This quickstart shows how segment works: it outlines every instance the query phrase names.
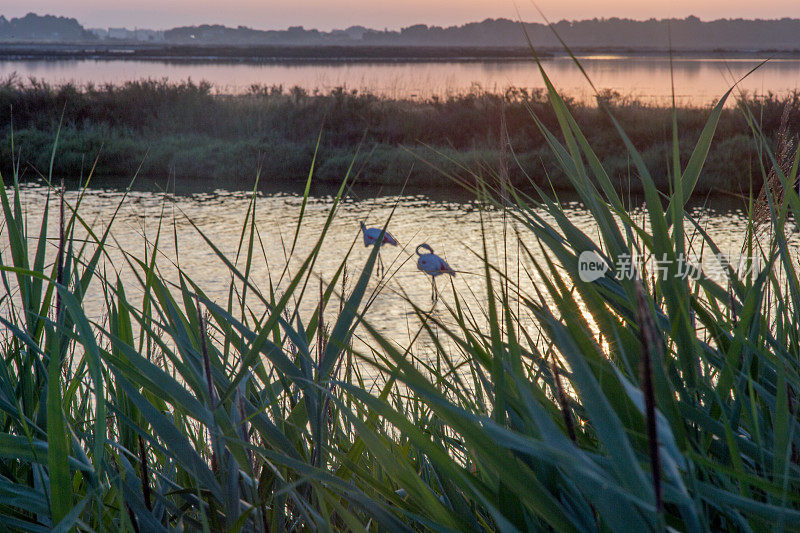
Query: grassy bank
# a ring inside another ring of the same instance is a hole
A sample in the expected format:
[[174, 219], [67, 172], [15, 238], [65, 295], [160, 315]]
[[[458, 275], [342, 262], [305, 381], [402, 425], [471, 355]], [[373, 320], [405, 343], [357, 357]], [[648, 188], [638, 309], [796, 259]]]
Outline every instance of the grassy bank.
[[334, 61], [353, 62], [473, 61], [477, 60], [504, 61], [530, 60], [530, 51], [527, 47], [495, 46], [385, 46], [375, 45], [363, 46], [334, 45], [265, 45], [243, 44], [238, 45], [186, 44], [97, 43], [88, 44], [6, 43], [0, 51], [0, 58], [45, 60], [60, 59], [101, 59], [146, 60], [205, 63], [248, 62], [256, 64], [275, 63], [290, 63], [303, 64]]
[[[401, 184], [410, 173], [411, 184], [431, 186], [448, 185], [439, 172], [418, 160], [434, 158], [448, 172], [465, 175], [464, 169], [495, 168], [514, 157], [521, 163], [508, 165], [511, 181], [518, 185], [531, 179], [543, 187], [551, 181], [556, 188], [572, 188], [530, 116], [533, 111], [552, 130], [558, 125], [546, 93], [540, 91], [510, 90], [503, 94], [476, 93], [426, 101], [395, 100], [337, 90], [325, 95], [277, 87], [253, 87], [249, 95], [215, 95], [210, 85], [186, 83], [177, 86], [148, 80], [117, 86], [78, 88], [68, 85], [56, 87], [10, 79], [0, 87], [0, 156], [9, 172], [12, 123], [27, 177], [50, 167], [49, 146], [61, 122], [60, 144], [55, 171], [66, 176], [86, 175], [96, 159], [98, 175], [130, 176], [139, 169], [141, 176], [163, 180], [168, 176], [250, 182], [260, 167], [264, 180], [279, 181], [304, 179], [322, 125], [318, 180], [339, 182], [349, 166], [352, 152], [362, 146], [356, 168], [362, 170], [359, 179], [378, 184]], [[739, 110], [732, 106], [721, 114], [716, 140], [695, 191], [702, 193], [718, 190], [746, 193], [761, 186], [760, 157], [752, 142], [753, 133]], [[608, 94], [603, 97], [652, 171], [657, 188], [668, 189], [668, 162], [663, 156], [671, 141], [671, 110]], [[613, 133], [609, 118], [595, 106], [566, 102], [618, 190], [642, 191], [624, 144]], [[783, 98], [741, 98], [740, 103], [757, 115], [765, 136], [773, 143], [787, 102], [796, 104], [788, 119], [792, 125], [800, 122], [799, 94]], [[681, 159], [685, 164], [710, 112], [710, 107], [677, 109]], [[513, 152], [502, 148], [507, 137]]]
[[[700, 181], [715, 129], [728, 112], [716, 107], [684, 164], [679, 141], [660, 156], [671, 163], [669, 195], [659, 196], [651, 168], [606, 107], [607, 135], [623, 141], [646, 200], [647, 220], [633, 220], [583, 131], [554, 92], [550, 94], [558, 130], [550, 130], [538, 114], [531, 118], [597, 225], [597, 234], [583, 234], [549, 195], [529, 197], [489, 171], [478, 192], [487, 207], [506, 210], [509, 242], [534, 285], [532, 291], [483, 250], [486, 303], [469, 308], [455, 291], [448, 291], [436, 310], [416, 308], [412, 327], [435, 343], [398, 345], [371, 328], [368, 283], [377, 261], [377, 248], [362, 262], [343, 249], [338, 274], [320, 282], [313, 269], [329, 226], [292, 273], [274, 268], [262, 291], [248, 278], [253, 264], [276, 252], [262, 249], [252, 213], [259, 208], [255, 194], [243, 220], [236, 256], [226, 258], [209, 239], [206, 243], [230, 269], [226, 298], [212, 300], [187, 271], [166, 278], [156, 236], [138, 250], [124, 250], [126, 263], [102, 267], [107, 248], [113, 245], [113, 220], [104, 227], [89, 227], [78, 203], [68, 204], [54, 192], [46, 210], [32, 214], [21, 202], [15, 172], [0, 190], [3, 215], [0, 405], [0, 509], [3, 526], [18, 530], [233, 531], [346, 530], [359, 531], [736, 531], [795, 530], [800, 522], [800, 336], [800, 279], [789, 241], [800, 217], [800, 198], [795, 191], [800, 149], [784, 147], [773, 155], [752, 109], [741, 110], [755, 133], [750, 148], [772, 163], [759, 171], [771, 184], [753, 204], [742, 251], [760, 265], [750, 271], [726, 268], [723, 283], [703, 275], [681, 276], [679, 257], [693, 250], [718, 248], [683, 208]], [[664, 268], [619, 275], [612, 269], [591, 282], [580, 275], [580, 256], [588, 252], [609, 267], [629, 255], [658, 258]], [[105, 310], [95, 319], [82, 304], [89, 291], [104, 296]], [[328, 216], [332, 220], [351, 177], [346, 175]], [[309, 298], [318, 308], [307, 315], [298, 311]], [[366, 340], [368, 350], [353, 349], [355, 334]], [[116, 275], [123, 268], [133, 273], [125, 283]], [[379, 376], [374, 387], [361, 377], [367, 373]]]

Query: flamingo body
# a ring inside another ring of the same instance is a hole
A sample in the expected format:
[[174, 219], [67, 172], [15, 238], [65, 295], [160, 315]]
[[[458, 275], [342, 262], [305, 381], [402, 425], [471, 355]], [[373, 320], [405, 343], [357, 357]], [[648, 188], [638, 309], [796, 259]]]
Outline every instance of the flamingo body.
[[[419, 270], [431, 276], [431, 299], [435, 304], [438, 300], [438, 290], [436, 286], [436, 277], [446, 273], [454, 277], [456, 272], [448, 265], [446, 261], [434, 253], [432, 248], [427, 244], [424, 243], [417, 246], [416, 253], [418, 255], [417, 266]], [[427, 249], [427, 253], [420, 252]]]
[[[364, 244], [366, 248], [377, 243], [382, 231], [380, 228], [367, 228], [362, 222], [362, 229]], [[398, 245], [397, 241], [389, 232], [385, 232], [381, 244], [388, 244], [394, 246]]]
[[444, 274], [455, 276], [455, 271], [440, 257], [433, 253], [428, 253], [426, 254], [421, 254], [418, 259], [417, 264], [419, 270], [434, 277]]
[[[378, 261], [377, 276], [382, 277], [384, 273], [384, 267], [379, 247], [385, 244], [395, 246], [399, 245], [397, 241], [388, 231], [384, 232], [379, 228], [368, 228], [363, 221], [360, 223], [365, 247], [372, 246], [378, 246]], [[382, 231], [383, 233], [383, 238], [379, 243]]]

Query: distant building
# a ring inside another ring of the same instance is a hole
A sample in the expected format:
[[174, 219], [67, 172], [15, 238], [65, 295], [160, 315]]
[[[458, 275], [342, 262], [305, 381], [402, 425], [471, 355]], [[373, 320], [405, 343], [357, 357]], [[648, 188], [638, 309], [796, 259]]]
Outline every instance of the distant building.
[[107, 39], [108, 37], [108, 29], [102, 28], [89, 28], [87, 31], [96, 36], [97, 38], [102, 39]]
[[109, 28], [104, 36], [99, 34], [97, 35], [102, 39], [109, 39], [142, 42], [164, 42], [164, 31], [160, 31], [147, 29], [136, 29], [130, 30], [126, 28]]
[[135, 33], [127, 28], [108, 28], [108, 39], [127, 40], [133, 40]]
[[145, 29], [135, 29], [134, 32], [134, 40], [142, 42], [160, 42], [164, 41], [164, 32], [160, 31]]

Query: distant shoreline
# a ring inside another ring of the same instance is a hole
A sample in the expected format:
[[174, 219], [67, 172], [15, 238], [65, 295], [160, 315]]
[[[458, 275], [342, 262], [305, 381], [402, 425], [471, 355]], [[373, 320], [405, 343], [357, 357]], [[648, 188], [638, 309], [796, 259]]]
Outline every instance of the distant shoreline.
[[[324, 94], [311, 94], [299, 88], [265, 87], [237, 96], [212, 94], [210, 86], [185, 83], [176, 86], [165, 81], [145, 80], [118, 86], [61, 89], [11, 80], [0, 90], [0, 163], [0, 171], [11, 173], [9, 162], [19, 161], [27, 178], [48, 173], [55, 139], [58, 135], [58, 157], [54, 160], [53, 175], [83, 177], [92, 167], [97, 176], [140, 176], [143, 180], [173, 178], [217, 180], [221, 184], [246, 182], [259, 173], [265, 182], [286, 183], [307, 179], [309, 164], [317, 156], [314, 174], [319, 182], [338, 183], [354, 162], [363, 181], [376, 186], [449, 187], [446, 175], [467, 177], [504, 166], [505, 146], [513, 146], [513, 163], [506, 166], [510, 182], [521, 185], [533, 179], [538, 187], [570, 190], [573, 186], [566, 176], [556, 171], [558, 162], [531, 117], [532, 111], [550, 131], [558, 131], [559, 123], [546, 94], [541, 91], [476, 92], [444, 99], [408, 100], [337, 90]], [[694, 190], [700, 194], [728, 192], [744, 195], [761, 188], [759, 153], [754, 146], [749, 124], [738, 110], [727, 108], [721, 113], [714, 143], [707, 156], [704, 171]], [[620, 99], [610, 93], [605, 101], [638, 150], [661, 190], [669, 190], [671, 139], [673, 108]], [[595, 106], [568, 100], [568, 106], [614, 186], [628, 194], [642, 191], [624, 145], [604, 113]], [[747, 97], [740, 101], [760, 117], [766, 137], [774, 141], [785, 109], [800, 99], [800, 92], [785, 96]], [[698, 138], [710, 112], [710, 107], [678, 106], [675, 116], [680, 132], [688, 138]], [[689, 160], [691, 143], [681, 147], [681, 161]], [[795, 110], [787, 123], [800, 123], [800, 110]]]
[[[261, 63], [364, 62], [435, 62], [516, 61], [533, 60], [532, 51], [527, 47], [389, 46], [358, 45], [354, 46], [295, 46], [173, 45], [130, 43], [100, 44], [95, 43], [0, 43], [0, 60], [12, 61], [49, 60], [124, 60], [211, 63]], [[699, 50], [685, 49], [671, 52], [677, 57], [692, 58], [759, 59], [763, 58], [788, 59], [800, 58], [800, 50], [735, 50], [731, 49]], [[669, 49], [634, 49], [627, 47], [598, 47], [594, 48], [576, 48], [572, 51], [578, 56], [599, 55], [616, 55], [626, 57], [662, 57], [670, 53]], [[541, 48], [536, 51], [541, 58], [563, 57], [567, 54], [563, 49]]]

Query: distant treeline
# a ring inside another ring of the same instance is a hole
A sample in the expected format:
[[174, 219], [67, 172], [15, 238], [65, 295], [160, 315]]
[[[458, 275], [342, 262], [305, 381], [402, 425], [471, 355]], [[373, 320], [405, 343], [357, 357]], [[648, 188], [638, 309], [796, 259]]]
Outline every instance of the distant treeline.
[[[562, 21], [554, 24], [554, 29], [571, 46], [585, 48], [630, 48], [640, 50], [667, 49], [671, 42], [673, 49], [690, 50], [800, 50], [800, 19], [763, 20], [727, 19], [705, 22], [696, 17], [682, 19], [647, 20], [643, 21], [616, 18], [575, 21]], [[355, 43], [367, 45], [421, 46], [465, 46], [516, 47], [526, 45], [525, 31], [536, 46], [561, 47], [552, 30], [543, 24], [527, 23], [523, 27], [517, 22], [506, 19], [489, 19], [459, 26], [442, 27], [420, 24], [404, 28], [399, 31], [378, 31], [360, 27], [353, 27], [341, 31], [323, 32], [296, 27], [281, 31], [262, 31], [243, 27], [231, 28], [218, 25], [209, 25], [175, 28], [164, 33], [168, 42], [224, 44], [333, 44]]]
[[[97, 160], [96, 176], [132, 176], [138, 172], [142, 179], [165, 180], [169, 177], [216, 179], [222, 185], [241, 180], [251, 182], [260, 169], [263, 181], [281, 182], [306, 178], [321, 127], [323, 134], [316, 165], [317, 180], [340, 181], [358, 150], [359, 181], [375, 184], [402, 184], [409, 175], [411, 185], [450, 185], [442, 171], [468, 178], [470, 172], [482, 173], [507, 167], [510, 179], [519, 185], [531, 179], [540, 186], [562, 188], [568, 184], [530, 115], [531, 110], [555, 133], [559, 128], [545, 93], [513, 88], [502, 94], [478, 92], [443, 99], [395, 100], [338, 89], [326, 95], [312, 95], [299, 88], [254, 86], [247, 95], [215, 95], [209, 85], [186, 83], [177, 85], [148, 81], [79, 89], [71, 85], [56, 87], [11, 79], [0, 85], [0, 162], [11, 162], [12, 110], [15, 153], [28, 179], [48, 170], [55, 133], [60, 130], [55, 174], [73, 178], [86, 175]], [[697, 192], [723, 191], [746, 194], [761, 187], [759, 154], [753, 149], [752, 133], [739, 109], [725, 110]], [[640, 151], [658, 184], [666, 190], [671, 137], [671, 110], [606, 93], [602, 97]], [[569, 100], [570, 109], [620, 190], [638, 191], [638, 176], [608, 116], [596, 107]], [[800, 92], [786, 97], [743, 98], [739, 104], [750, 106], [768, 137], [775, 139], [785, 109], [793, 133], [800, 122]], [[677, 110], [682, 156], [685, 164], [711, 110], [706, 107], [686, 107]], [[513, 151], [503, 149], [505, 130]]]
[[95, 39], [94, 35], [82, 27], [75, 18], [59, 17], [48, 15], [41, 16], [31, 13], [23, 17], [8, 20], [0, 14], [0, 41], [82, 41]]
[[[526, 45], [525, 32], [530, 36], [534, 44], [540, 47], [561, 47], [551, 28], [539, 23], [525, 23], [524, 28], [516, 21], [505, 19], [488, 19], [481, 22], [447, 27], [415, 25], [396, 31], [380, 31], [360, 26], [326, 32], [297, 26], [282, 30], [262, 30], [241, 26], [234, 28], [216, 24], [173, 28], [158, 34], [159, 42], [178, 44], [232, 45], [295, 45], [318, 46], [330, 45], [417, 46], [521, 47]], [[641, 51], [666, 49], [670, 47], [677, 50], [800, 51], [800, 19], [789, 18], [770, 20], [723, 19], [706, 22], [692, 16], [684, 19], [652, 19], [643, 21], [615, 18], [557, 22], [553, 28], [572, 47], [585, 48], [627, 49]], [[100, 39], [97, 35], [84, 30], [75, 19], [29, 14], [22, 18], [7, 20], [0, 16], [0, 40], [79, 41]], [[128, 35], [124, 30], [104, 33], [105, 36]], [[148, 40], [152, 41], [153, 35], [148, 34]]]

